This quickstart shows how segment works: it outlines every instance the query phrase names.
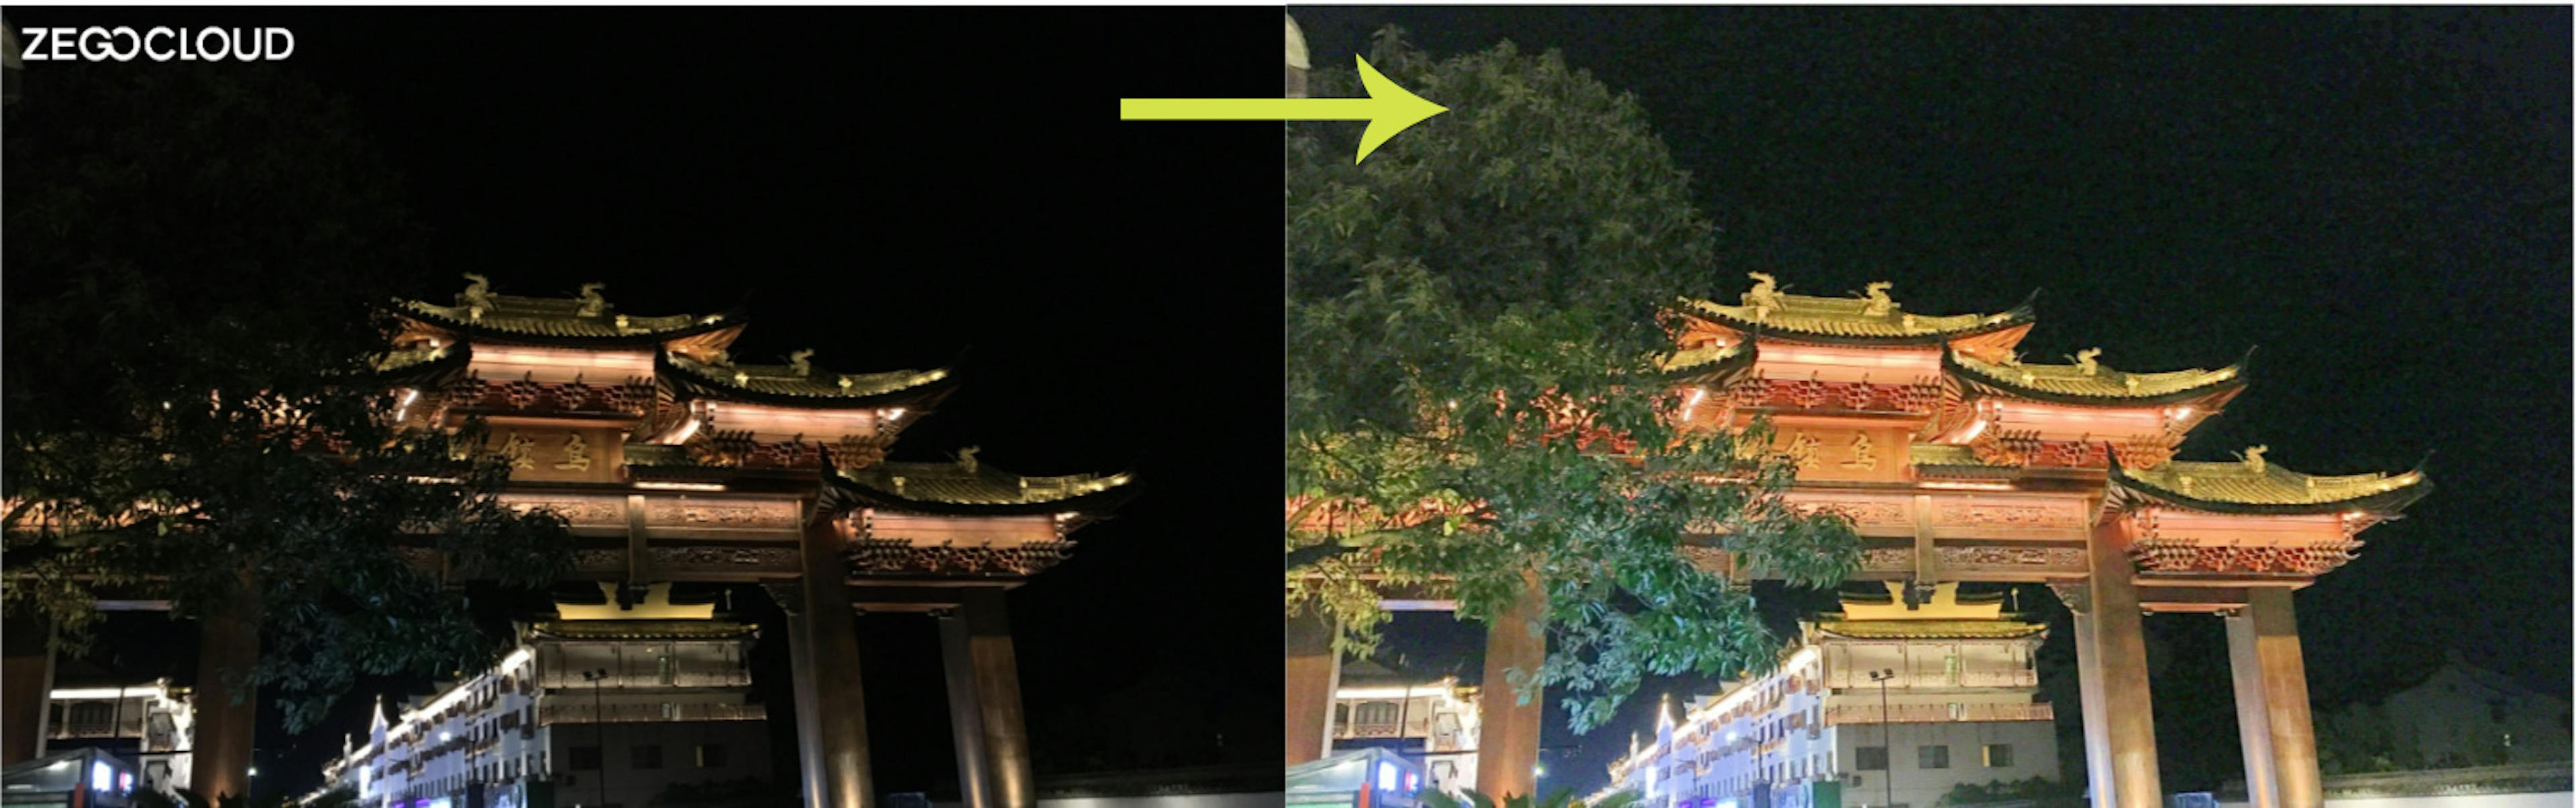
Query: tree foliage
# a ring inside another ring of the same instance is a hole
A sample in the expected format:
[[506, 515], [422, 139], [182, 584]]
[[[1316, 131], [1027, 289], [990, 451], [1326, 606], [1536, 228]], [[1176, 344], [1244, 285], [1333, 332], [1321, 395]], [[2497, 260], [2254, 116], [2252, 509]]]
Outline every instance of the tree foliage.
[[90, 603], [103, 592], [169, 598], [180, 616], [200, 615], [247, 572], [264, 614], [263, 655], [254, 680], [285, 703], [290, 730], [317, 718], [360, 674], [441, 673], [485, 659], [495, 647], [472, 627], [462, 597], [405, 561], [397, 541], [435, 542], [456, 572], [530, 586], [549, 581], [569, 557], [559, 518], [505, 508], [493, 497], [507, 467], [474, 452], [480, 433], [400, 432], [390, 416], [403, 405], [374, 375], [391, 333], [382, 305], [403, 288], [422, 231], [396, 203], [397, 182], [340, 105], [310, 86], [260, 65], [59, 65], [27, 75], [25, 100], [9, 107], [5, 161], [11, 187], [5, 225], [7, 360], [0, 365], [5, 414], [7, 608], [41, 610], [76, 648], [97, 618]]
[[[1287, 135], [1288, 561], [1289, 609], [1320, 608], [1339, 624], [1338, 649], [1367, 653], [1384, 619], [1373, 586], [1432, 583], [1453, 590], [1462, 619], [1502, 615], [1536, 585], [1551, 653], [1541, 670], [1515, 672], [1522, 699], [1540, 685], [1565, 691], [1578, 731], [1602, 722], [1647, 676], [1768, 668], [1776, 650], [1746, 591], [1692, 562], [1685, 547], [1710, 542], [1802, 586], [1831, 585], [1858, 565], [1858, 540], [1843, 519], [1793, 510], [1779, 497], [1795, 469], [1770, 453], [1767, 426], [1736, 433], [1682, 428], [1669, 419], [1676, 400], [1655, 362], [1673, 339], [1658, 319], [1665, 303], [1708, 282], [1714, 228], [1690, 206], [1687, 182], [1635, 103], [1550, 54], [1524, 54], [1510, 44], [1442, 60], [1407, 46], [1392, 27], [1378, 34], [1368, 61], [1398, 83], [1451, 110], [1408, 131], [1357, 167], [1349, 163], [1357, 126], [1292, 124]], [[1317, 97], [1358, 95], [1351, 70], [1326, 70], [1314, 77]]]
[[2086, 804], [2085, 785], [2082, 781], [2062, 781], [2036, 776], [2014, 781], [1995, 780], [1984, 783], [1959, 783], [1937, 801], [1937, 806], [1959, 806], [2001, 803], [2027, 804], [2039, 808], [2079, 808]]
[[1433, 808], [1631, 808], [1645, 802], [1637, 793], [1623, 790], [1612, 792], [1590, 802], [1575, 797], [1570, 789], [1559, 788], [1542, 797], [1527, 795], [1510, 795], [1499, 799], [1471, 789], [1456, 795], [1428, 788], [1419, 794], [1422, 803]]

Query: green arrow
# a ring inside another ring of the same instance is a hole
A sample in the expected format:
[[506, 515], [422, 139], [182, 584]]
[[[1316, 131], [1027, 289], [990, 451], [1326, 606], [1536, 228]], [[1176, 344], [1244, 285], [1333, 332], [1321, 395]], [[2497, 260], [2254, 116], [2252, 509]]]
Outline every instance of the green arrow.
[[1275, 121], [1302, 120], [1361, 120], [1370, 122], [1363, 134], [1355, 163], [1361, 161], [1394, 135], [1448, 109], [1418, 97], [1385, 77], [1362, 58], [1354, 57], [1368, 98], [1285, 99], [1281, 98], [1201, 99], [1120, 99], [1121, 120], [1252, 120]]

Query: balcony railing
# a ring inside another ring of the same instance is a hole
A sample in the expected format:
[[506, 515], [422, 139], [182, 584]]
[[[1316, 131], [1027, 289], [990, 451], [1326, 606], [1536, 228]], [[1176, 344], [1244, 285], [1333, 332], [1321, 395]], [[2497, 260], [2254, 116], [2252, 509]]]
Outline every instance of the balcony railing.
[[2018, 721], [2053, 721], [2052, 705], [2045, 703], [2009, 703], [2004, 704], [1962, 704], [1958, 705], [1926, 704], [1892, 705], [1883, 709], [1877, 705], [1836, 707], [1825, 711], [1825, 724], [1830, 725], [1852, 725], [1859, 724]]
[[597, 683], [584, 679], [572, 672], [549, 673], [540, 678], [540, 685], [547, 688], [568, 689], [586, 689], [596, 686], [607, 688], [690, 687], [729, 687], [750, 685], [750, 676], [747, 670], [736, 669], [717, 671], [678, 671], [667, 680], [659, 673], [613, 674]]
[[143, 722], [140, 716], [128, 716], [126, 721], [119, 722], [111, 720], [67, 721], [54, 725], [47, 734], [50, 739], [83, 739], [140, 737], [143, 733]]
[[[766, 720], [765, 704], [664, 703], [660, 704], [622, 704], [604, 705], [605, 723], [631, 723], [644, 722]], [[592, 704], [546, 704], [539, 708], [538, 723], [545, 725], [564, 723], [603, 723], [595, 717], [601, 714]]]
[[[2015, 669], [1994, 671], [1964, 671], [1958, 674], [1935, 674], [1901, 675], [1887, 682], [1888, 689], [1982, 687], [2034, 687], [2038, 685], [2036, 672], [2031, 670]], [[1862, 675], [1845, 672], [1838, 672], [1825, 678], [1827, 686], [1832, 688], [1875, 690], [1880, 684]]]
[[1337, 734], [1339, 738], [1350, 739], [1396, 738], [1405, 736], [1402, 726], [1396, 723], [1346, 724], [1342, 726]]

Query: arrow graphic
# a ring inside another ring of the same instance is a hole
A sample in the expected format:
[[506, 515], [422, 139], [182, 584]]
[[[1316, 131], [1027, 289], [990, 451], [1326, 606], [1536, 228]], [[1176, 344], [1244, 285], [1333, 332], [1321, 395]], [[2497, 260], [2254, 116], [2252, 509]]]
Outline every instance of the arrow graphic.
[[1360, 120], [1370, 122], [1362, 134], [1355, 165], [1399, 132], [1448, 109], [1423, 99], [1387, 79], [1362, 58], [1355, 57], [1367, 98], [1286, 99], [1282, 98], [1198, 99], [1120, 99], [1121, 120], [1172, 120], [1183, 121], [1242, 120], [1282, 121], [1299, 120]]

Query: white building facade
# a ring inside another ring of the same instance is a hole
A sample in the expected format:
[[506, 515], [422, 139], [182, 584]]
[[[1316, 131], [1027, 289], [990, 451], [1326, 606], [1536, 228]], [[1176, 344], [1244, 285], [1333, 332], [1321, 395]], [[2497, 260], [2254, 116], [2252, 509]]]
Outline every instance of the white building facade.
[[1632, 742], [1632, 752], [1611, 766], [1613, 788], [1633, 791], [1658, 808], [1825, 808], [1829, 806], [1928, 808], [1958, 785], [2058, 777], [2055, 729], [2050, 705], [2038, 701], [2033, 655], [2046, 634], [2044, 626], [2005, 618], [2000, 603], [1960, 603], [1953, 584], [1944, 584], [1928, 604], [1902, 605], [1892, 584], [1888, 601], [1845, 598], [1845, 612], [1803, 624], [1801, 641], [1774, 672], [1734, 684], [1717, 696], [1694, 699], [1684, 711], [1665, 710], [1653, 743]]
[[144, 788], [164, 793], [189, 786], [192, 719], [191, 696], [185, 688], [172, 688], [165, 679], [108, 686], [56, 687], [49, 692], [44, 738], [37, 755], [78, 747], [100, 748], [134, 761]]
[[356, 791], [361, 804], [383, 808], [528, 808], [532, 806], [645, 806], [676, 786], [715, 787], [771, 775], [765, 705], [750, 702], [746, 651], [757, 630], [749, 625], [712, 619], [712, 607], [671, 606], [662, 583], [645, 602], [627, 607], [559, 604], [564, 618], [523, 626], [521, 644], [492, 669], [404, 705], [396, 717], [379, 708], [365, 744], [354, 744], [325, 770], [327, 784]]
[[1364, 662], [1348, 665], [1336, 690], [1331, 738], [1336, 753], [1366, 746], [1383, 746], [1421, 764], [1430, 788], [1457, 795], [1475, 783], [1479, 701], [1478, 687], [1460, 685], [1454, 676], [1418, 682]]

